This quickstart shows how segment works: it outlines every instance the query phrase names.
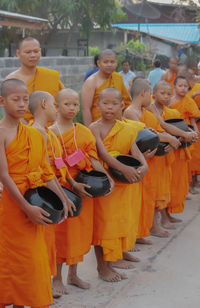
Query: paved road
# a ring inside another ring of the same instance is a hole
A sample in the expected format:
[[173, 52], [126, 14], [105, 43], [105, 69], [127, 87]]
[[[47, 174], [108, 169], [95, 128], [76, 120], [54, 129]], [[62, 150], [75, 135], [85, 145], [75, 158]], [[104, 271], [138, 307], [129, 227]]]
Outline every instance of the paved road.
[[[140, 245], [141, 251], [133, 254], [141, 258], [141, 262], [137, 264], [136, 269], [126, 271], [130, 279], [115, 283], [108, 283], [101, 281], [98, 277], [96, 270], [96, 262], [94, 256], [93, 249], [86, 257], [84, 263], [80, 264], [79, 270], [80, 276], [91, 283], [91, 289], [87, 291], [83, 291], [73, 286], [69, 286], [70, 294], [63, 296], [53, 308], [130, 308], [134, 307], [143, 308], [200, 308], [200, 213], [198, 210], [200, 203], [200, 194], [193, 197], [192, 201], [186, 201], [186, 208], [184, 214], [178, 215], [183, 219], [183, 223], [177, 225], [177, 229], [171, 233], [170, 238], [166, 239], [152, 238], [153, 242], [153, 246], [144, 246]], [[67, 268], [65, 267], [62, 275], [65, 277], [67, 273]]]

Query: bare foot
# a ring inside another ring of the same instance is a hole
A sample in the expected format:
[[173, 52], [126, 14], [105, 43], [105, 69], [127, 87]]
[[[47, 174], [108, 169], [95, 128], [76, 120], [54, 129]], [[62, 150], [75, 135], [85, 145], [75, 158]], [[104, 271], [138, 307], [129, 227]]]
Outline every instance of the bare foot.
[[171, 223], [180, 223], [183, 221], [180, 219], [176, 218], [172, 216], [168, 213], [168, 216]]
[[69, 293], [67, 289], [64, 285], [62, 281], [57, 279], [53, 279], [52, 288], [53, 297], [58, 298], [65, 294], [68, 294]]
[[136, 241], [137, 244], [151, 245], [152, 245], [152, 241], [148, 240], [144, 238], [138, 238]]
[[131, 269], [135, 268], [135, 266], [131, 264], [129, 264], [131, 263], [125, 260], [119, 260], [115, 262], [112, 262], [112, 267], [123, 269]]
[[[119, 274], [122, 280], [128, 279], [128, 276], [124, 273], [117, 272], [113, 267], [112, 265], [111, 269], [114, 273]], [[112, 263], [112, 262], [111, 261], [111, 263]]]
[[128, 252], [124, 252], [123, 255], [123, 259], [128, 261], [135, 262], [140, 262], [140, 259], [133, 256]]
[[129, 250], [129, 252], [138, 252], [142, 250], [140, 248], [135, 246], [134, 248]]
[[171, 230], [175, 230], [176, 228], [174, 225], [169, 222], [165, 221], [166, 222], [161, 222], [161, 224], [163, 228]]
[[67, 282], [68, 284], [77, 286], [78, 287], [82, 289], [88, 289], [90, 288], [90, 284], [82, 280], [76, 275], [73, 275], [69, 276], [68, 274]]
[[150, 232], [151, 232], [151, 235], [157, 237], [166, 238], [170, 236], [170, 233], [164, 230], [160, 227], [159, 226], [157, 227], [152, 228]]
[[108, 282], [118, 282], [122, 280], [120, 279], [122, 279], [120, 274], [114, 271], [114, 270], [107, 266], [104, 266], [98, 269], [99, 277], [100, 278], [105, 281]]

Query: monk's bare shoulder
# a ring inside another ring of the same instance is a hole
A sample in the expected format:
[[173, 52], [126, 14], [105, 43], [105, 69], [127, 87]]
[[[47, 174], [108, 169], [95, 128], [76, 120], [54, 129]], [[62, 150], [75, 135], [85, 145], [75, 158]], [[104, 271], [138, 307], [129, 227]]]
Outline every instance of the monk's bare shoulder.
[[14, 78], [19, 79], [23, 81], [23, 79], [20, 73], [19, 69], [11, 73], [6, 76], [5, 80]]
[[124, 113], [124, 117], [131, 120], [135, 120], [138, 121], [138, 118], [136, 112], [133, 107], [132, 105], [130, 106], [129, 107], [125, 109]]
[[89, 128], [95, 137], [101, 136], [100, 135], [101, 125], [101, 121], [99, 120], [95, 121], [97, 122], [92, 122], [89, 126]]

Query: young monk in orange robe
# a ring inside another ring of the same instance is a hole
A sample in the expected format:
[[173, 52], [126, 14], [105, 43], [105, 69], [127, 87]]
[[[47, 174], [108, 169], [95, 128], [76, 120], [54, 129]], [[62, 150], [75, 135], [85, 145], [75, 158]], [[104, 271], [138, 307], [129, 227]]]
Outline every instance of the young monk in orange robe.
[[[188, 193], [189, 188], [188, 173], [188, 162], [191, 157], [190, 152], [188, 148], [179, 148], [174, 151], [175, 159], [171, 166], [172, 168], [171, 194], [171, 199], [167, 207], [166, 216], [162, 217], [162, 224], [165, 225], [168, 221], [173, 222], [180, 222], [181, 220], [173, 217], [167, 214], [167, 212], [172, 213], [179, 213], [183, 212], [186, 197]], [[160, 81], [155, 85], [154, 90], [154, 94], [155, 102], [151, 105], [151, 109], [155, 114], [161, 116], [165, 120], [181, 118], [179, 111], [175, 109], [171, 109], [167, 107], [169, 104], [171, 97], [171, 87], [168, 83], [164, 81]], [[192, 138], [184, 141], [194, 141], [197, 137], [195, 132], [184, 132], [185, 137]], [[168, 127], [165, 127], [166, 131], [168, 132], [176, 136], [180, 136], [180, 133], [174, 130], [174, 126], [172, 126], [170, 132]]]
[[[57, 111], [55, 105], [55, 101], [52, 95], [46, 92], [42, 91], [35, 91], [30, 95], [29, 102], [29, 108], [31, 113], [34, 117], [34, 123], [29, 122], [29, 124], [36, 128], [42, 133], [46, 140], [48, 157], [49, 162], [56, 176], [59, 180], [59, 183], [57, 180], [58, 187], [61, 191], [66, 199], [66, 200], [70, 214], [73, 216], [72, 208], [75, 210], [74, 204], [68, 199], [62, 189], [61, 185], [65, 185], [66, 179], [71, 185], [78, 186], [82, 186], [82, 184], [76, 183], [72, 178], [65, 163], [62, 160], [62, 166], [56, 165], [58, 159], [62, 159], [63, 151], [62, 147], [59, 140], [55, 134], [48, 128], [46, 126], [48, 122], [54, 122], [56, 119], [56, 115]], [[56, 274], [56, 256], [55, 233], [55, 225], [51, 225], [45, 228], [45, 240], [47, 245], [49, 258], [50, 262], [51, 273], [54, 277]], [[53, 297], [60, 297], [63, 293], [53, 288]]]
[[23, 195], [28, 189], [46, 185], [56, 193], [62, 201], [65, 207], [65, 218], [68, 211], [66, 203], [57, 187], [54, 174], [46, 159], [46, 150], [44, 138], [38, 131], [33, 128], [25, 126], [20, 122], [28, 106], [28, 91], [25, 84], [21, 81], [16, 79], [11, 79], [3, 82], [1, 88], [1, 95], [0, 100], [5, 110], [5, 115], [0, 124], [1, 133], [0, 136], [0, 155], [1, 159], [0, 172], [0, 179], [4, 187], [2, 198], [0, 201], [0, 256], [0, 301], [1, 305], [8, 305], [12, 304], [16, 306], [47, 307], [52, 303], [51, 284], [51, 279], [47, 251], [44, 239], [44, 227], [52, 221], [48, 219], [49, 214], [41, 208], [31, 205], [24, 199]]
[[123, 82], [122, 74], [115, 72], [117, 65], [116, 55], [113, 50], [106, 49], [100, 53], [98, 62], [99, 71], [88, 78], [84, 84], [82, 88], [82, 109], [84, 124], [87, 126], [89, 126], [91, 122], [98, 120], [101, 116], [99, 109], [98, 110], [97, 105], [99, 94], [103, 89], [108, 88], [115, 88], [120, 91], [122, 95], [122, 99], [124, 103], [124, 108], [127, 108], [131, 103], [131, 99], [127, 90]]
[[[180, 112], [181, 116], [188, 123], [186, 124], [190, 124], [194, 127], [195, 133], [196, 131], [199, 135], [199, 131], [196, 122], [199, 117], [200, 117], [200, 112], [194, 100], [187, 95], [189, 86], [187, 81], [185, 77], [181, 76], [178, 76], [175, 80], [174, 92], [174, 96], [173, 96], [171, 101], [170, 108], [175, 109], [176, 109]], [[190, 188], [190, 192], [192, 193], [196, 193], [196, 192], [193, 186], [194, 186], [192, 182], [192, 175], [193, 174], [189, 173], [189, 178], [191, 183]], [[194, 147], [193, 145], [190, 149], [191, 153], [192, 151], [193, 153]]]
[[[37, 39], [30, 37], [25, 37], [20, 43], [16, 53], [21, 63], [21, 67], [7, 76], [6, 79], [15, 78], [21, 80], [25, 82], [27, 86], [29, 95], [34, 91], [39, 90], [49, 92], [55, 99], [57, 94], [60, 90], [65, 87], [59, 79], [59, 72], [55, 71], [56, 70], [49, 69], [42, 67], [38, 67], [37, 64], [39, 63], [41, 55], [41, 49], [39, 41]], [[25, 121], [28, 122], [34, 118], [28, 109], [24, 116]]]
[[[169, 233], [161, 228], [158, 222], [158, 213], [160, 210], [162, 215], [165, 208], [166, 208], [170, 198], [171, 163], [173, 159], [173, 155], [160, 156], [162, 157], [156, 156], [151, 157], [151, 153], [150, 153], [148, 161], [149, 169], [146, 176], [143, 181], [143, 208], [141, 220], [142, 222], [140, 225], [143, 230], [139, 230], [144, 237], [149, 236], [149, 231], [151, 228], [151, 234], [155, 236], [164, 237], [169, 236]], [[161, 141], [168, 142], [173, 148], [177, 148], [180, 143], [177, 139], [164, 132], [155, 116], [144, 108], [150, 106], [151, 101], [150, 94], [150, 86], [146, 79], [136, 79], [132, 85], [131, 94], [133, 98], [133, 104], [124, 111], [124, 116], [130, 119], [139, 120], [145, 124], [147, 128], [152, 128], [159, 132], [159, 137]], [[168, 146], [165, 150], [169, 151], [172, 149]], [[169, 225], [164, 227], [170, 228]]]
[[[121, 121], [116, 120], [119, 116], [122, 106], [122, 98], [120, 92], [113, 88], [107, 88], [100, 93], [98, 105], [102, 115], [101, 119], [91, 124], [90, 127], [94, 135], [100, 137], [108, 154], [112, 156], [123, 155], [127, 155], [131, 153], [134, 157], [140, 160], [143, 165], [138, 169], [130, 168], [132, 172], [132, 176], [129, 181], [130, 184], [123, 183], [115, 180], [115, 187], [113, 193], [107, 197], [95, 199], [94, 231], [93, 238], [93, 242], [95, 249], [97, 259], [99, 276], [104, 280], [110, 282], [115, 282], [128, 277], [113, 270], [113, 262], [123, 258], [123, 253], [133, 248], [136, 239], [138, 227], [138, 215], [134, 215], [138, 210], [134, 208], [141, 207], [141, 192], [139, 184], [131, 184], [141, 181], [147, 171], [147, 166], [144, 158], [134, 142], [137, 136], [137, 132], [132, 127], [132, 126]], [[109, 160], [103, 160], [108, 164]], [[97, 148], [99, 144], [97, 141]]]
[[[82, 184], [82, 188], [79, 192], [83, 198], [83, 206], [80, 215], [64, 222], [56, 226], [56, 239], [57, 261], [57, 276], [54, 277], [54, 288], [57, 290], [63, 290], [64, 286], [62, 282], [61, 272], [63, 262], [70, 266], [68, 276], [68, 284], [73, 284], [81, 288], [86, 289], [90, 287], [88, 283], [81, 280], [77, 275], [77, 263], [83, 261], [84, 254], [87, 254], [90, 249], [92, 243], [93, 229], [93, 206], [94, 200], [89, 193], [85, 192], [85, 187], [89, 186]], [[95, 139], [89, 129], [78, 123], [73, 124], [73, 120], [79, 111], [80, 106], [78, 93], [70, 89], [65, 89], [60, 91], [57, 97], [58, 111], [58, 117], [56, 123], [51, 128], [58, 137], [61, 143], [63, 150], [63, 160], [65, 161], [66, 157], [73, 153], [79, 148], [85, 156], [75, 165], [68, 168], [72, 178], [75, 178], [79, 171], [84, 169], [88, 171], [94, 169], [105, 172], [103, 167], [98, 160]], [[67, 187], [67, 183], [63, 184]]]
[[170, 58], [168, 65], [169, 63], [169, 69], [162, 75], [161, 80], [165, 80], [166, 82], [170, 83], [173, 89], [174, 85], [174, 81], [177, 75], [177, 70], [178, 60], [175, 58]]

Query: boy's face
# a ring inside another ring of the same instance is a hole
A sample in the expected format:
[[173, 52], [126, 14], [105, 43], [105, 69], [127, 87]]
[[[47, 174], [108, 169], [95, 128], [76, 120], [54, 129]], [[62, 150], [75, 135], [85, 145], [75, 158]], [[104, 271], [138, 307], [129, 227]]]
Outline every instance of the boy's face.
[[114, 55], [112, 56], [104, 56], [99, 60], [98, 61], [98, 66], [102, 72], [106, 74], [110, 74], [116, 70], [117, 64], [116, 56]]
[[170, 102], [172, 92], [171, 91], [171, 87], [166, 85], [161, 85], [157, 90], [157, 92], [156, 90], [154, 94], [155, 100], [156, 102], [162, 105], [168, 106]]
[[7, 114], [14, 118], [18, 119], [23, 118], [27, 110], [29, 102], [29, 97], [27, 88], [24, 86], [18, 86], [14, 88], [13, 88], [7, 96], [3, 98], [4, 97], [0, 97], [1, 99], [2, 106], [3, 106]]
[[58, 102], [59, 109], [58, 109], [60, 114], [67, 119], [74, 119], [78, 113], [80, 109], [79, 98], [79, 96], [75, 94], [69, 94], [65, 95], [63, 94], [61, 98], [59, 104]]
[[183, 97], [187, 94], [188, 90], [188, 84], [187, 80], [183, 79], [178, 79], [176, 85], [174, 87], [176, 94], [182, 97]]
[[49, 122], [54, 122], [56, 119], [57, 112], [55, 100], [54, 99], [52, 95], [46, 102], [47, 105], [46, 112], [48, 119]]
[[170, 59], [169, 63], [169, 67], [172, 71], [176, 71], [177, 65], [178, 65], [178, 61], [175, 59]]
[[30, 40], [32, 41], [27, 41], [23, 42], [19, 49], [17, 51], [17, 55], [23, 65], [30, 68], [36, 66], [40, 60], [41, 54], [41, 49], [39, 43], [38, 44], [37, 40]]
[[104, 93], [98, 102], [98, 108], [100, 109], [102, 118], [103, 118], [106, 120], [113, 120], [118, 119], [122, 112], [122, 108], [123, 104], [120, 99], [116, 93], [108, 92], [106, 93]]

